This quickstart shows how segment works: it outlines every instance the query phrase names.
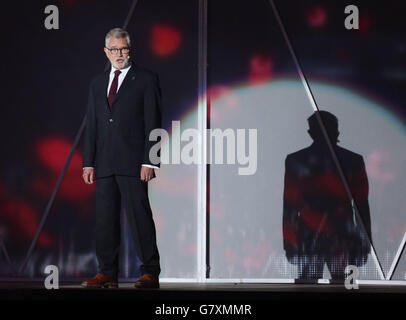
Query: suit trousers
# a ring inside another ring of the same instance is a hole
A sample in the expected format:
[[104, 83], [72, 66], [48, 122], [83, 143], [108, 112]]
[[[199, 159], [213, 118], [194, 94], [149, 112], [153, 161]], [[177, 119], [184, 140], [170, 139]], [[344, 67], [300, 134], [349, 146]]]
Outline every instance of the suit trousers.
[[139, 258], [141, 262], [141, 274], [150, 273], [158, 277], [160, 272], [159, 255], [156, 240], [156, 232], [148, 196], [148, 187], [147, 182], [141, 181], [139, 177], [113, 175], [106, 177], [100, 178], [96, 180], [96, 254], [99, 265], [99, 271], [113, 279], [118, 279], [120, 242], [120, 220], [121, 202], [125, 206], [126, 214], [134, 243]]

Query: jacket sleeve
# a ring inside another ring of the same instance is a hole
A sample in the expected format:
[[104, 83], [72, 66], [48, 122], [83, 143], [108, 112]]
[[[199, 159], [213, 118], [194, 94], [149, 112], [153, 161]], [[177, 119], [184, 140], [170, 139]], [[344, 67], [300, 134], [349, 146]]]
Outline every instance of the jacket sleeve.
[[95, 109], [95, 103], [94, 98], [93, 87], [92, 82], [89, 87], [89, 92], [87, 109], [86, 120], [86, 126], [84, 138], [83, 166], [84, 167], [95, 167], [96, 140], [97, 128]]
[[[144, 113], [145, 135], [145, 139], [143, 160], [143, 164], [153, 165], [159, 167], [160, 163], [159, 141], [150, 141], [150, 133], [155, 129], [161, 129], [161, 92], [158, 75], [154, 74], [147, 82], [144, 97]], [[157, 151], [157, 147], [153, 148], [157, 143], [158, 149]], [[151, 152], [151, 158], [150, 155], [150, 150]]]

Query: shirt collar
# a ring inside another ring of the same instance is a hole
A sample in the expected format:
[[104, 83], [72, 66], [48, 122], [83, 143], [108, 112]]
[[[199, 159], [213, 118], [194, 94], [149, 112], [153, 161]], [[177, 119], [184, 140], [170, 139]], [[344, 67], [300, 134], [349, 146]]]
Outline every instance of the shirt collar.
[[[131, 61], [128, 66], [126, 68], [120, 69], [121, 73], [120, 76], [121, 74], [125, 75], [131, 67]], [[112, 66], [111, 67], [110, 75], [114, 75], [114, 72], [119, 69], [117, 69]]]

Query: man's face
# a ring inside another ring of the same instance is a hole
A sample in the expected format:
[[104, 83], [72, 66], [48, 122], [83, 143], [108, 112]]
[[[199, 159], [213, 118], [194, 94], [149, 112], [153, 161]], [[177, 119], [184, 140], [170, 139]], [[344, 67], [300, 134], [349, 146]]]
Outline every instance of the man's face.
[[112, 37], [108, 39], [107, 48], [104, 48], [104, 52], [105, 52], [107, 57], [110, 61], [113, 66], [117, 69], [122, 69], [128, 66], [129, 64], [129, 59], [130, 57], [129, 52], [126, 53], [119, 49], [115, 55], [111, 50], [108, 49], [118, 49], [129, 48], [126, 38], [116, 38]]

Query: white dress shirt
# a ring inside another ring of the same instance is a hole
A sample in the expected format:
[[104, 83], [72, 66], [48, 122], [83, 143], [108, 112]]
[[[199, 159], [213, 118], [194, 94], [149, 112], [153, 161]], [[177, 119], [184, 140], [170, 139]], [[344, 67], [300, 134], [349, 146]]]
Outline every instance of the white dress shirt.
[[[127, 73], [131, 67], [131, 64], [125, 68], [120, 70], [121, 72], [118, 77], [118, 81], [117, 92], [118, 92], [121, 85]], [[118, 70], [112, 66], [109, 76], [109, 83], [107, 89], [107, 96], [108, 96], [111, 85], [115, 75], [115, 71]]]
[[[121, 72], [118, 77], [118, 81], [117, 92], [118, 92], [121, 85], [130, 68], [131, 68], [131, 63], [129, 66], [120, 70]], [[109, 82], [106, 95], [108, 96], [111, 85], [115, 75], [115, 71], [118, 70], [112, 66], [109, 76]], [[159, 167], [147, 164], [142, 164], [142, 166], [145, 166], [150, 168], [159, 169]], [[82, 169], [89, 168], [94, 168], [92, 167], [85, 167]]]

